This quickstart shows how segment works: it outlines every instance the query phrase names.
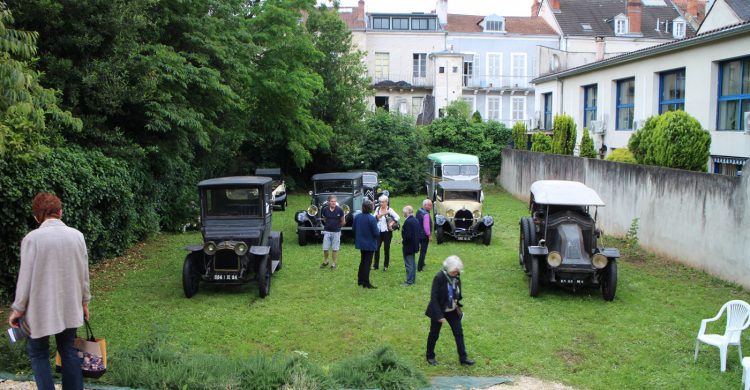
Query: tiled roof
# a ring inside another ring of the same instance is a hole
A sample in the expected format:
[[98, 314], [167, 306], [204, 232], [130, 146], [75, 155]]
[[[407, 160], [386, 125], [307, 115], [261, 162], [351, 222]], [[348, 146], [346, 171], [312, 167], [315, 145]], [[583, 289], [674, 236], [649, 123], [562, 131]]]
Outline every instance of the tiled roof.
[[[507, 33], [512, 34], [537, 35], [556, 35], [555, 31], [540, 17], [515, 17], [505, 16], [505, 29]], [[480, 33], [484, 31], [479, 24], [486, 16], [468, 15], [448, 14], [445, 29], [449, 32]]]
[[727, 5], [728, 4], [741, 20], [746, 21], [750, 20], [750, 1], [746, 0], [726, 0]]
[[[553, 13], [565, 36], [611, 36], [615, 36], [611, 20], [619, 14], [627, 15], [627, 0], [560, 0], [560, 12]], [[671, 21], [680, 15], [669, 0], [664, 0], [664, 5], [642, 5], [641, 24], [642, 37], [646, 38], [667, 39], [673, 39]], [[669, 32], [665, 32], [663, 27], [656, 31], [656, 25], [657, 19], [663, 23], [666, 19], [670, 23]], [[693, 35], [695, 31], [688, 25], [687, 36]], [[588, 24], [592, 29], [584, 30], [581, 24]], [[660, 3], [651, 0], [649, 4]]]
[[365, 20], [357, 20], [357, 7], [339, 7], [339, 16], [345, 23], [349, 29], [365, 29]]
[[706, 14], [706, 0], [671, 0], [674, 4], [680, 11], [684, 15], [688, 15], [688, 3], [693, 1], [697, 1], [697, 10], [696, 21], [699, 25], [705, 18]]

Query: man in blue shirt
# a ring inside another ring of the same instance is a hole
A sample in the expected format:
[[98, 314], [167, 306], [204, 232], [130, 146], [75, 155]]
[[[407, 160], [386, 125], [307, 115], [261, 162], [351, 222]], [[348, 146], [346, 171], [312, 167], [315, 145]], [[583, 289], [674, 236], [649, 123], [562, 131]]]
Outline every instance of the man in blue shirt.
[[329, 264], [328, 260], [329, 248], [332, 252], [332, 269], [336, 269], [337, 265], [337, 253], [340, 246], [341, 228], [345, 223], [345, 214], [342, 208], [337, 205], [337, 199], [335, 195], [328, 195], [328, 207], [323, 208], [321, 212], [324, 221], [323, 242], [323, 252], [324, 260], [320, 268], [326, 268]]

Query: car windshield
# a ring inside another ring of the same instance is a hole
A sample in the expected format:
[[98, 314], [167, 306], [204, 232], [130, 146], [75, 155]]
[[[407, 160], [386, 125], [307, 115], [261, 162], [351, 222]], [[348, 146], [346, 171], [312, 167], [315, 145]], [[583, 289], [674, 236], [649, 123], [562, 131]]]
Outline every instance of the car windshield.
[[326, 193], [352, 193], [354, 188], [352, 180], [347, 180], [341, 179], [339, 180], [320, 180], [315, 182], [314, 185], [315, 193], [319, 194]]
[[210, 188], [204, 190], [205, 208], [205, 212], [206, 216], [236, 217], [248, 217], [261, 216], [262, 205], [260, 193], [260, 188]]
[[458, 200], [471, 201], [478, 202], [480, 197], [479, 192], [477, 191], [445, 191], [443, 197], [443, 201], [451, 201]]
[[376, 175], [363, 175], [362, 180], [363, 178], [363, 184], [370, 186], [372, 186], [376, 185], [378, 180]]
[[476, 176], [478, 173], [478, 167], [475, 165], [443, 165], [443, 176]]

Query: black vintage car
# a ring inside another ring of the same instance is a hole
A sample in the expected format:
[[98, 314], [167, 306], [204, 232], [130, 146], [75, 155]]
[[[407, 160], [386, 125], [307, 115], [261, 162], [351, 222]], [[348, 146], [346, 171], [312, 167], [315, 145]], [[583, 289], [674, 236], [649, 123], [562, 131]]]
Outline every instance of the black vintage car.
[[590, 209], [606, 205], [594, 190], [579, 182], [550, 180], [542, 180], [532, 183], [529, 208], [532, 216], [520, 218], [519, 263], [528, 276], [529, 294], [533, 297], [538, 296], [541, 283], [550, 283], [575, 289], [592, 286], [601, 288], [603, 298], [608, 301], [614, 300], [617, 284], [617, 260], [621, 254], [617, 248], [601, 248], [596, 245], [602, 231], [596, 228], [596, 213], [591, 217]]
[[190, 252], [185, 258], [183, 270], [183, 287], [185, 295], [189, 298], [197, 293], [200, 282], [222, 284], [242, 284], [254, 280], [258, 280], [259, 294], [262, 299], [270, 293], [271, 275], [282, 268], [282, 247], [283, 237], [281, 232], [272, 231], [272, 179], [268, 177], [241, 176], [209, 179], [199, 182], [201, 229], [203, 244], [185, 247]]
[[350, 231], [353, 220], [353, 212], [361, 209], [364, 198], [362, 179], [363, 172], [342, 172], [340, 173], [331, 173], [317, 174], [312, 177], [313, 185], [313, 190], [309, 192], [311, 199], [310, 206], [305, 210], [296, 211], [295, 218], [299, 245], [304, 246], [312, 238], [322, 237], [324, 222], [321, 215], [323, 207], [327, 207], [328, 198], [331, 194], [336, 196], [338, 205], [342, 208], [345, 214], [345, 225], [341, 231]]
[[272, 191], [272, 200], [274, 207], [279, 207], [284, 212], [288, 203], [284, 178], [280, 168], [257, 168], [254, 175], [259, 176], [269, 177], [273, 180], [271, 185]]

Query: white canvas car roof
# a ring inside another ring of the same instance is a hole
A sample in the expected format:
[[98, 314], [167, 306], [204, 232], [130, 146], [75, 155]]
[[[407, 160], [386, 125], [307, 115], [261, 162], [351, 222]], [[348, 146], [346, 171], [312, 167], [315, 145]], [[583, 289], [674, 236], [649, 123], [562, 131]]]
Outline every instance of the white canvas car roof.
[[531, 191], [535, 202], [539, 204], [558, 205], [591, 206], [605, 206], [605, 204], [595, 191], [582, 183], [574, 181], [548, 180], [535, 181], [531, 186]]

